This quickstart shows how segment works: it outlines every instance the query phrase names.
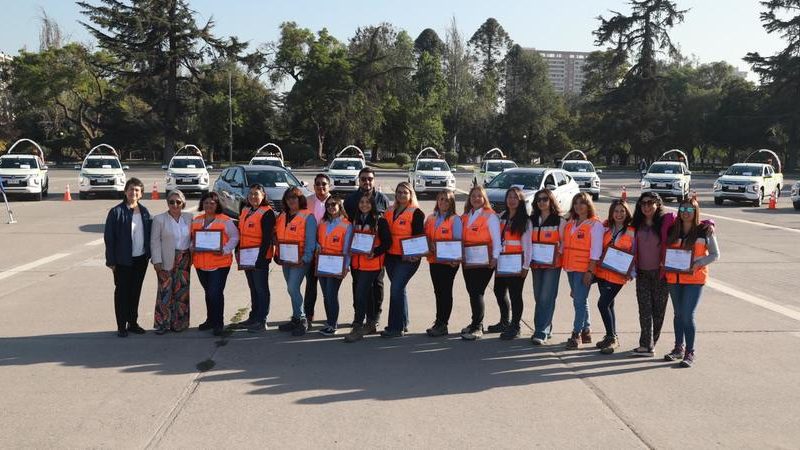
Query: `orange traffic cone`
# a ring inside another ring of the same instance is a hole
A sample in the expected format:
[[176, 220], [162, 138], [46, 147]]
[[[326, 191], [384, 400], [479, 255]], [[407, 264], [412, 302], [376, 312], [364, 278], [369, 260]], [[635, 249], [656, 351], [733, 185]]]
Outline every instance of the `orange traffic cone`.
[[63, 201], [72, 201], [70, 189], [70, 185], [68, 184], [67, 183], [66, 188], [64, 194]]
[[621, 200], [625, 202], [627, 201], [627, 195], [626, 186], [623, 185], [622, 187], [621, 196]]
[[768, 209], [776, 209], [777, 205], [777, 197], [776, 190], [773, 190], [770, 196], [769, 200]]
[[153, 200], [157, 200], [160, 198], [156, 181], [154, 181], [151, 195], [151, 199]]

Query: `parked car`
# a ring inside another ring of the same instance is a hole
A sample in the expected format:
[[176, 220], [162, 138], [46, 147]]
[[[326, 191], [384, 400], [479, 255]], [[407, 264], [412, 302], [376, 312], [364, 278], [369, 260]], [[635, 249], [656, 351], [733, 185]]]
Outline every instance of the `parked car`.
[[715, 205], [722, 205], [725, 199], [737, 202], [751, 202], [756, 206], [761, 206], [762, 202], [775, 190], [779, 196], [783, 181], [783, 174], [775, 171], [771, 165], [762, 163], [738, 163], [731, 166], [725, 171], [720, 173], [720, 177], [716, 181], [713, 186]]
[[800, 210], [800, 181], [798, 181], [792, 186], [791, 191], [791, 198], [795, 210]]
[[249, 186], [255, 183], [261, 184], [265, 189], [271, 205], [278, 212], [282, 210], [281, 201], [284, 192], [291, 187], [300, 187], [306, 197], [313, 194], [306, 188], [306, 183], [300, 181], [290, 172], [283, 168], [271, 166], [237, 165], [224, 169], [213, 185], [213, 191], [218, 193], [224, 212], [232, 217], [237, 218], [241, 210], [247, 203], [247, 198], [249, 191]]
[[[358, 190], [358, 177], [359, 173], [366, 165], [365, 156], [359, 148], [353, 145], [349, 145], [341, 150], [325, 169], [332, 182], [331, 191], [338, 192], [346, 192]], [[347, 151], [351, 151], [354, 156], [344, 156]]]
[[[34, 141], [27, 139], [20, 139], [11, 146], [6, 154], [0, 157], [0, 181], [6, 194], [28, 195], [38, 201], [47, 196], [49, 189], [49, 182], [48, 167], [45, 162], [43, 150]], [[37, 154], [23, 153], [13, 153], [16, 146], [25, 142], [31, 143], [37, 150]]]
[[651, 164], [647, 172], [644, 176], [641, 182], [641, 189], [642, 193], [649, 192], [654, 192], [659, 194], [662, 198], [667, 199], [671, 198], [680, 199], [686, 198], [689, 194], [691, 181], [691, 173], [685, 163], [680, 161], [658, 161]]
[[[441, 156], [436, 150], [431, 147], [427, 147], [420, 152], [408, 172], [408, 181], [414, 188], [418, 194], [433, 193], [444, 191], [454, 192], [456, 188], [456, 181], [453, 172], [455, 172]], [[424, 157], [424, 153], [431, 153], [432, 157]]]
[[473, 186], [485, 185], [500, 173], [507, 169], [515, 168], [518, 165], [513, 161], [508, 159], [501, 149], [497, 148], [493, 148], [484, 154], [479, 163], [475, 169], [473, 179]]
[[505, 210], [505, 197], [508, 189], [515, 186], [521, 188], [525, 196], [525, 204], [528, 214], [532, 212], [534, 196], [538, 190], [546, 188], [553, 192], [562, 211], [566, 211], [570, 209], [573, 197], [580, 192], [580, 188], [568, 172], [557, 168], [513, 168], [502, 172], [486, 185], [487, 194], [494, 210], [499, 213]]
[[99, 144], [90, 150], [81, 165], [76, 165], [74, 169], [79, 170], [79, 199], [88, 199], [91, 194], [110, 194], [118, 198], [124, 198], [124, 186], [127, 180], [124, 171], [129, 170], [129, 166], [123, 166], [119, 159], [118, 154], [114, 148], [106, 144]]
[[291, 171], [291, 167], [286, 166], [281, 148], [276, 144], [272, 143], [268, 143], [256, 150], [254, 155], [249, 162], [249, 165], [267, 165], [284, 168]]
[[[210, 191], [211, 188], [209, 171], [214, 167], [210, 165], [206, 165], [200, 149], [193, 145], [186, 145], [176, 152], [167, 165], [161, 167], [168, 172], [165, 177], [166, 193], [179, 188], [184, 194], [193, 193], [202, 193]], [[181, 154], [182, 150], [188, 150], [188, 152]]]
[[602, 170], [596, 170], [592, 162], [585, 160], [562, 160], [560, 168], [568, 172], [576, 182], [582, 192], [588, 192], [592, 197], [594, 201], [598, 200], [600, 195], [601, 181], [598, 174], [602, 174]]

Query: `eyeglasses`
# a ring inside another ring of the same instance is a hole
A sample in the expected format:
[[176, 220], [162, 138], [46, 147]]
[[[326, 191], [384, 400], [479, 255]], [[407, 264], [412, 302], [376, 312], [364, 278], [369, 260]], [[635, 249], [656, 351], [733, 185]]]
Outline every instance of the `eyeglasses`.
[[373, 181], [374, 179], [374, 177], [360, 177], [360, 181]]
[[315, 182], [314, 185], [318, 187], [323, 187], [328, 185], [330, 183], [324, 182]]
[[695, 212], [695, 208], [693, 207], [679, 207], [679, 212], [684, 212], [691, 213]]
[[540, 197], [536, 199], [537, 202], [544, 203], [549, 202], [549, 197]]
[[168, 203], [170, 205], [181, 205], [184, 203], [180, 200], [169, 200]]
[[651, 200], [647, 201], [642, 201], [640, 202], [641, 206], [652, 206], [656, 204], [656, 202]]

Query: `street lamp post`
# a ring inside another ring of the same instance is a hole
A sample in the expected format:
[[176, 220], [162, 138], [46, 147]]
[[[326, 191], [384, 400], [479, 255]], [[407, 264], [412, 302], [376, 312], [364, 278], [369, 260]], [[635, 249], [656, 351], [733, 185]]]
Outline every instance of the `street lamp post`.
[[232, 164], [233, 162], [233, 150], [232, 113], [232, 75], [230, 67], [228, 73], [229, 95], [229, 163]]

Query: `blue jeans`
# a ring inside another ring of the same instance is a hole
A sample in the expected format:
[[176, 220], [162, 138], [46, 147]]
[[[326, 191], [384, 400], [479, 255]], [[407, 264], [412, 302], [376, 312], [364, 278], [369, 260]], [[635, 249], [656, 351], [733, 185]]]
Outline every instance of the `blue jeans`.
[[583, 278], [586, 272], [567, 272], [568, 279], [572, 295], [575, 314], [572, 332], [579, 333], [590, 328], [590, 311], [588, 301], [588, 297], [591, 286], [585, 286], [583, 282]]
[[552, 331], [552, 321], [555, 309], [556, 301], [558, 295], [560, 275], [562, 270], [559, 268], [546, 269], [533, 269], [533, 290], [535, 303], [534, 316], [534, 337], [545, 340], [550, 338]]
[[377, 322], [378, 319], [376, 313], [374, 294], [374, 285], [378, 277], [382, 272], [383, 268], [381, 271], [366, 271], [354, 270], [351, 272], [354, 282], [354, 323], [363, 324], [365, 320]]
[[303, 305], [303, 296], [301, 292], [301, 285], [306, 275], [308, 268], [308, 263], [300, 266], [283, 266], [283, 274], [287, 285], [287, 289], [291, 300], [293, 313], [292, 317], [298, 319], [306, 317], [305, 316]]
[[245, 274], [250, 292], [251, 306], [251, 312], [249, 318], [260, 323], [265, 323], [270, 307], [270, 293], [268, 279], [268, 273], [269, 269], [254, 269], [250, 270], [245, 270]]
[[600, 292], [600, 297], [598, 301], [598, 307], [605, 329], [605, 336], [609, 337], [613, 336], [617, 336], [616, 331], [615, 298], [624, 285], [614, 283], [601, 279], [598, 283], [598, 288]]
[[339, 304], [338, 294], [343, 279], [328, 277], [320, 277], [318, 279], [322, 289], [325, 310], [326, 312], [326, 325], [336, 328], [338, 324]]
[[693, 351], [696, 331], [695, 317], [695, 313], [699, 303], [704, 285], [698, 284], [669, 284], [668, 287], [674, 310], [674, 316], [675, 348], [680, 347], [685, 342], [687, 351]]
[[402, 331], [408, 326], [408, 303], [406, 287], [412, 277], [416, 272], [420, 265], [420, 261], [414, 262], [403, 261], [400, 256], [392, 255], [387, 255], [385, 262], [386, 271], [391, 282], [390, 293], [390, 306], [387, 330], [392, 331]]
[[196, 269], [199, 281], [205, 292], [205, 301], [207, 309], [207, 322], [215, 329], [224, 327], [224, 291], [227, 279], [230, 269], [229, 267], [208, 271]]

